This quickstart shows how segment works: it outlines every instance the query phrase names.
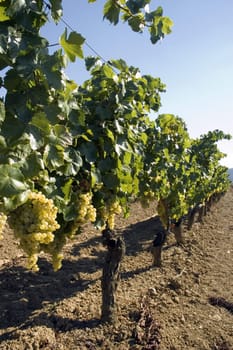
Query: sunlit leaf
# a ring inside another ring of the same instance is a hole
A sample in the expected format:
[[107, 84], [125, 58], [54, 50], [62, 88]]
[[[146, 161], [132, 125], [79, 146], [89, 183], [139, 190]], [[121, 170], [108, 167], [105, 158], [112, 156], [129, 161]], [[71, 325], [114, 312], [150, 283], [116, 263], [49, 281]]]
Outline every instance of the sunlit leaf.
[[7, 7], [3, 5], [0, 5], [0, 22], [3, 22], [9, 20], [10, 18], [6, 13], [6, 11]]
[[109, 21], [115, 25], [119, 22], [120, 9], [117, 5], [115, 0], [107, 0], [104, 6], [104, 12], [103, 10], [104, 16], [104, 18], [108, 19]]
[[76, 58], [77, 57], [81, 58], [85, 57], [83, 55], [82, 46], [85, 41], [85, 38], [82, 37], [82, 35], [76, 32], [72, 32], [70, 33], [68, 39], [67, 36], [67, 30], [66, 28], [64, 32], [61, 36], [59, 40], [60, 44], [64, 50], [70, 60], [70, 61], [74, 62]]
[[52, 171], [60, 168], [64, 163], [64, 151], [61, 149], [60, 149], [53, 145], [47, 145], [44, 152], [44, 156], [43, 159], [45, 164], [48, 169]]
[[0, 179], [1, 177], [0, 186], [0, 197], [10, 197], [18, 194], [25, 191], [28, 188], [24, 181], [24, 177], [21, 171], [16, 166], [5, 164], [7, 165], [0, 165]]

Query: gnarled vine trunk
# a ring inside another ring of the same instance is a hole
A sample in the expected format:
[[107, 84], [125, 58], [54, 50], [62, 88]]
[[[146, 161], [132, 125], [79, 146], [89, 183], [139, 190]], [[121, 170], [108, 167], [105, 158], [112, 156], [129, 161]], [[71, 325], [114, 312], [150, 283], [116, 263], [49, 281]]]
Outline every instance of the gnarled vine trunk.
[[115, 234], [115, 232], [109, 229], [106, 229], [102, 231], [103, 237], [103, 243], [108, 249], [105, 259], [101, 283], [102, 291], [102, 309], [101, 318], [102, 322], [106, 322], [114, 324], [117, 320], [116, 296], [116, 292], [119, 281], [119, 276], [120, 264], [125, 254], [125, 244], [123, 238]]
[[200, 205], [198, 209], [198, 213], [199, 213], [198, 217], [198, 221], [201, 223], [205, 222], [204, 221], [204, 218], [203, 220], [205, 213], [205, 209], [204, 205]]
[[187, 228], [189, 230], [191, 230], [193, 225], [194, 224], [197, 211], [197, 207], [196, 206], [190, 210], [188, 215], [188, 219]]
[[182, 219], [179, 219], [178, 221], [174, 223], [173, 230], [177, 244], [182, 244], [184, 243], [183, 228]]
[[167, 230], [165, 230], [162, 226], [161, 229], [157, 232], [155, 237], [153, 241], [153, 245], [152, 246], [151, 251], [153, 258], [153, 266], [158, 267], [162, 266], [161, 265], [162, 247], [165, 242], [167, 234]]

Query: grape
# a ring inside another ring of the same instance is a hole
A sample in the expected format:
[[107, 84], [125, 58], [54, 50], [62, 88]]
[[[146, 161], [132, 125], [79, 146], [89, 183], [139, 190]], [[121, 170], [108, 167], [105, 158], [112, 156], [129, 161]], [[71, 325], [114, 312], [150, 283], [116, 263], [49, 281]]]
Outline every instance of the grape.
[[[60, 269], [63, 257], [61, 251], [68, 237], [72, 238], [84, 223], [88, 221], [95, 222], [96, 218], [96, 210], [92, 203], [92, 192], [78, 193], [76, 201], [77, 209], [77, 215], [75, 219], [72, 223], [69, 232], [62, 232], [58, 230], [60, 227], [56, 220], [57, 210], [52, 200], [47, 198], [41, 192], [31, 192], [28, 197], [28, 200], [22, 205], [12, 212], [9, 218], [9, 223], [14, 232], [16, 237], [19, 238], [21, 247], [28, 256], [27, 267], [34, 271], [38, 271], [38, 267], [37, 263], [40, 252], [48, 253], [52, 259], [52, 263], [54, 270]], [[112, 230], [114, 227], [115, 215], [121, 213], [121, 207], [118, 200], [109, 199], [101, 214], [105, 222]]]
[[63, 255], [64, 254], [58, 253], [54, 253], [52, 257], [52, 262], [54, 271], [56, 271], [60, 269], [62, 265]]
[[47, 198], [40, 192], [31, 192], [28, 197], [27, 201], [12, 212], [9, 218], [9, 225], [14, 231], [15, 236], [19, 238], [21, 247], [28, 256], [27, 267], [34, 271], [38, 271], [38, 267], [37, 262], [39, 253], [45, 250], [44, 247], [53, 243], [55, 236], [54, 232], [60, 227], [56, 220], [57, 210], [52, 200]]
[[27, 268], [33, 270], [35, 272], [36, 272], [40, 269], [39, 268], [37, 264], [38, 259], [38, 255], [37, 253], [33, 253], [35, 254], [31, 254], [29, 257], [28, 255]]
[[5, 227], [6, 221], [7, 221], [7, 217], [4, 213], [0, 213], [0, 240], [3, 239], [3, 235], [2, 234]]
[[118, 200], [116, 199], [110, 199], [103, 208], [100, 209], [100, 213], [99, 214], [101, 218], [101, 220], [105, 223], [103, 227], [100, 229], [104, 229], [107, 225], [110, 229], [114, 229], [115, 223], [115, 215], [117, 215], [121, 213], [122, 209], [120, 204]]
[[92, 204], [92, 193], [90, 192], [85, 192], [87, 193], [82, 193], [78, 194], [77, 199], [77, 216], [73, 223], [72, 228], [69, 234], [70, 237], [73, 237], [78, 230], [81, 226], [83, 224], [87, 222], [88, 221], [95, 222], [96, 218], [96, 210]]

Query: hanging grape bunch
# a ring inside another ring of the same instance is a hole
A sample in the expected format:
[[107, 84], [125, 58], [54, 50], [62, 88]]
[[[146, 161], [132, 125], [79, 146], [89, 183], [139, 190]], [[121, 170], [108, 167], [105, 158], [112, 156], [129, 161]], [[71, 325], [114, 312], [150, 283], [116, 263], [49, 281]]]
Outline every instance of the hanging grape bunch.
[[57, 213], [57, 209], [51, 199], [47, 199], [42, 193], [31, 192], [28, 197], [27, 201], [12, 212], [11, 213], [9, 219], [9, 225], [13, 230], [15, 235], [20, 241], [20, 246], [28, 256], [28, 260], [27, 267], [35, 271], [39, 270], [38, 269], [37, 261], [39, 252], [44, 251], [44, 246], [51, 244], [54, 240], [55, 232], [60, 227], [56, 220]]

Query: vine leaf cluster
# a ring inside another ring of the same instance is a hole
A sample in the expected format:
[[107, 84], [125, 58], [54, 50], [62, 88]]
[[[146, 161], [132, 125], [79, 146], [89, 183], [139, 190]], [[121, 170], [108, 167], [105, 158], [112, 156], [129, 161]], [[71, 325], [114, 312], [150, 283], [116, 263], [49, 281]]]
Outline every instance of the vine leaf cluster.
[[[114, 217], [122, 211], [126, 217], [129, 213], [129, 204], [132, 199], [140, 199], [145, 205], [152, 199], [158, 200], [158, 209], [164, 226], [171, 219], [179, 220], [190, 208], [203, 202], [216, 192], [224, 192], [229, 184], [226, 169], [218, 164], [222, 156], [216, 145], [218, 141], [230, 137], [219, 130], [211, 132], [196, 140], [191, 140], [183, 120], [173, 115], [160, 115], [155, 122], [150, 120], [150, 112], [158, 112], [161, 104], [160, 97], [166, 88], [159, 78], [141, 74], [139, 69], [128, 65], [121, 59], [102, 63], [98, 57], [85, 57], [86, 67], [91, 77], [80, 86], [63, 73], [68, 61], [83, 57], [82, 47], [85, 41], [81, 34], [66, 29], [60, 38], [60, 48], [51, 55], [48, 41], [39, 34], [50, 14], [56, 23], [62, 18], [62, 0], [2, 0], [0, 4], [0, 68], [2, 72], [1, 87], [5, 92], [0, 102], [0, 210], [3, 223], [5, 215], [12, 216], [37, 193], [32, 205], [40, 209], [46, 198], [52, 201], [51, 208], [57, 212], [56, 232], [47, 232], [53, 240], [47, 240], [47, 249], [60, 267], [60, 252], [67, 239], [79, 232], [83, 223], [89, 219], [97, 228], [114, 227]], [[153, 11], [149, 10], [150, 0], [106, 0], [103, 10], [104, 17], [115, 25], [120, 21], [127, 22], [133, 31], [149, 30], [151, 41], [155, 43], [171, 31], [172, 21], [164, 16], [160, 7]], [[37, 227], [37, 231], [23, 237], [21, 243], [36, 261], [35, 255], [45, 248], [40, 242], [48, 223], [47, 216], [40, 215], [41, 223], [35, 217], [29, 227]], [[30, 237], [34, 237], [37, 243], [32, 245]], [[26, 227], [28, 218], [21, 224]]]

